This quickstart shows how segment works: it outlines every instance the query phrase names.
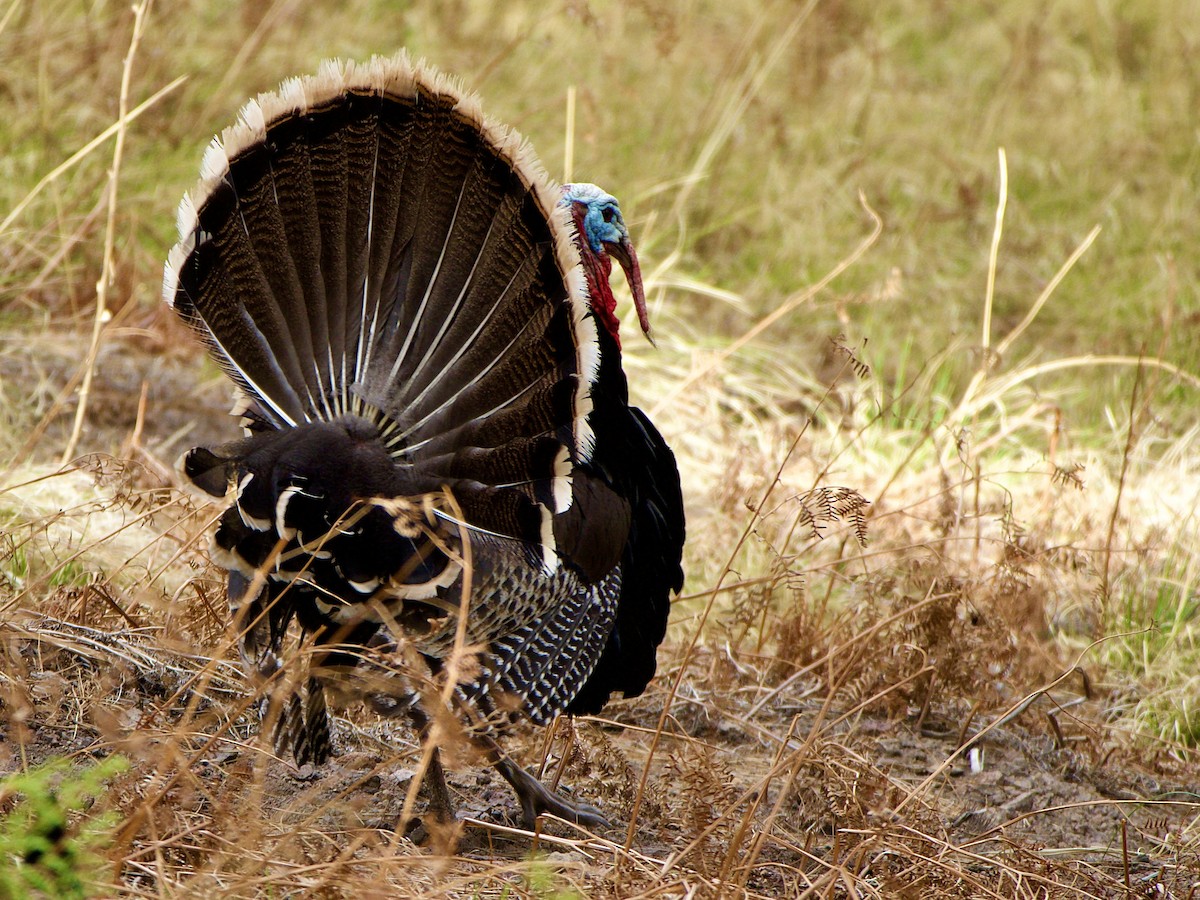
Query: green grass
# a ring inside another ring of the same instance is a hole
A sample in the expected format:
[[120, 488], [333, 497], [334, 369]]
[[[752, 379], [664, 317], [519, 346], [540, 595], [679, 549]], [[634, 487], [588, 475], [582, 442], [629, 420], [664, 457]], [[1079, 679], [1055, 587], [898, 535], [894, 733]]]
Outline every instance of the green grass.
[[[744, 296], [748, 313], [764, 313], [829, 270], [866, 231], [857, 191], [883, 216], [885, 232], [876, 248], [775, 335], [810, 353], [839, 329], [835, 311], [848, 313], [851, 341], [869, 337], [887, 361], [897, 345], [926, 360], [957, 339], [975, 343], [996, 195], [996, 149], [1005, 146], [1010, 158], [1010, 202], [996, 296], [996, 326], [1018, 321], [1039, 289], [1094, 224], [1104, 231], [1030, 331], [1011, 351], [1019, 358], [1158, 350], [1168, 308], [1176, 326], [1166, 330], [1163, 358], [1195, 371], [1200, 356], [1183, 323], [1193, 314], [1200, 218], [1193, 199], [1200, 163], [1194, 137], [1200, 105], [1191, 61], [1200, 30], [1185, 1], [1108, 6], [1085, 0], [1060, 3], [1050, 13], [1033, 3], [1011, 2], [987, 10], [926, 2], [818, 4], [791, 35], [795, 4], [626, 5], [559, 10], [532, 3], [508, 4], [498, 21], [487, 4], [461, 3], [451, 16], [430, 2], [400, 10], [362, 0], [329, 9], [284, 3], [288, 16], [219, 12], [212, 4], [196, 2], [157, 6], [134, 75], [135, 101], [182, 74], [188, 81], [130, 128], [118, 229], [123, 282], [138, 301], [153, 304], [156, 269], [171, 240], [173, 204], [192, 181], [204, 142], [232, 119], [242, 99], [330, 56], [388, 53], [403, 45], [456, 73], [486, 98], [488, 110], [527, 133], [554, 174], [561, 174], [567, 70], [580, 93], [574, 174], [607, 184], [623, 198], [650, 260], [678, 249], [678, 269]], [[7, 69], [0, 208], [13, 206], [45, 171], [112, 122], [130, 16], [122, 5], [51, 2], [21, 5], [0, 38], [8, 57], [23, 60]], [[103, 183], [109, 156], [103, 148], [51, 186], [3, 238], [26, 271], [86, 218]], [[42, 300], [85, 308], [98, 266], [97, 241], [89, 240], [67, 256], [41, 294]], [[748, 319], [692, 296], [685, 315], [702, 326], [734, 330]], [[1092, 392], [1063, 402], [1081, 424], [1098, 416], [1098, 398]], [[723, 132], [707, 165], [695, 168], [708, 140]], [[10, 274], [6, 294], [16, 300], [22, 279]], [[1116, 375], [1109, 390], [1119, 398], [1129, 378]], [[1070, 378], [1048, 377], [1043, 386], [1062, 389]]]
[[[118, 820], [117, 811], [93, 805], [108, 794], [109, 782], [129, 768], [128, 760], [113, 755], [98, 763], [73, 769], [68, 760], [56, 760], [0, 780], [0, 800], [6, 808], [0, 819], [0, 895], [3, 900], [22, 900], [33, 897], [52, 897], [73, 900], [105, 895], [112, 882], [104, 877], [106, 866], [100, 853], [112, 839], [109, 830]], [[85, 818], [78, 815], [84, 808], [90, 811]]]

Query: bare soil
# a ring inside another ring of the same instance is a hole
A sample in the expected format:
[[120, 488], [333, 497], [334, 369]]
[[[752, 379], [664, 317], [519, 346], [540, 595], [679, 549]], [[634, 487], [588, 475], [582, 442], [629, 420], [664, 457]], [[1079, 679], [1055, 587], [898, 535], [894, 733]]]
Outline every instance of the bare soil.
[[[799, 896], [809, 887], [823, 896], [1113, 896], [1195, 896], [1200, 888], [1195, 822], [1200, 811], [1200, 767], [1167, 748], [1132, 741], [1108, 720], [1116, 700], [1073, 674], [1020, 708], [1022, 690], [1001, 701], [917, 678], [875, 684], [883, 653], [850, 654], [845, 667], [792, 664], [704, 640], [679, 676], [691, 625], [677, 623], [660, 657], [660, 675], [644, 697], [612, 704], [603, 719], [562, 724], [552, 744], [533, 728], [511, 735], [505, 745], [530, 767], [605, 810], [615, 825], [593, 838], [554, 822], [537, 838], [520, 833], [509, 787], [478, 760], [451, 755], [451, 790], [464, 823], [457, 836], [432, 835], [421, 850], [397, 832], [421, 752], [409, 730], [351, 707], [339, 713], [338, 757], [320, 770], [300, 772], [266, 752], [236, 667], [217, 652], [224, 642], [219, 573], [204, 566], [198, 548], [183, 548], [176, 565], [196, 567], [173, 609], [121, 594], [113, 579], [61, 586], [0, 621], [0, 774], [67, 754], [83, 761], [120, 751], [133, 765], [118, 785], [116, 804], [124, 818], [111, 854], [129, 891], [155, 891], [170, 874], [177, 896], [203, 896], [224, 884], [233, 896], [271, 896], [269, 884], [285, 885], [286, 896], [359, 896], [345, 886], [351, 870], [378, 872], [389, 854], [427, 863], [412, 868], [410, 889], [478, 897], [478, 884], [514, 884], [503, 863], [525, 859], [536, 844], [564, 881], [594, 896]], [[101, 358], [102, 379], [92, 397], [85, 449], [133, 455], [141, 485], [169, 491], [170, 460], [186, 446], [232, 438], [225, 382], [215, 376], [196, 386], [197, 359], [138, 337], [110, 344]], [[11, 349], [0, 356], [3, 384], [40, 384], [45, 428], [28, 452], [49, 462], [69, 431], [71, 408], [53, 409], [52, 400], [80, 358], [51, 340], [27, 354]], [[638, 788], [669, 691], [678, 682], [643, 791]], [[274, 873], [264, 882], [230, 882], [235, 872]], [[435, 866], [436, 851], [457, 853]], [[295, 873], [312, 866], [313, 882]], [[877, 651], [893, 639], [881, 631]]]

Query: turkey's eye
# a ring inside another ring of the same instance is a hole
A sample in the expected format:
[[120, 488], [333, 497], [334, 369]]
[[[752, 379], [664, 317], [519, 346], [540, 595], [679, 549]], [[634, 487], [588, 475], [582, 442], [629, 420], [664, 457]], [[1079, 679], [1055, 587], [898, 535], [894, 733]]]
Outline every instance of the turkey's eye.
[[612, 207], [606, 206], [602, 211], [602, 217], [606, 223], [611, 223], [614, 217], [614, 211]]

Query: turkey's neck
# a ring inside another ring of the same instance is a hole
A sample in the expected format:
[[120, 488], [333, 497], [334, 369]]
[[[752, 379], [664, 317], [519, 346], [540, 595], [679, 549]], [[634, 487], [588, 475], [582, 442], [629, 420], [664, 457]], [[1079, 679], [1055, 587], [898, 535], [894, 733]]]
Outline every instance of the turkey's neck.
[[608, 282], [612, 269], [612, 260], [607, 253], [597, 253], [591, 247], [585, 235], [583, 217], [580, 207], [576, 203], [574, 213], [576, 238], [587, 283], [591, 308], [595, 317], [608, 332], [620, 349], [619, 321], [616, 315], [616, 299]]

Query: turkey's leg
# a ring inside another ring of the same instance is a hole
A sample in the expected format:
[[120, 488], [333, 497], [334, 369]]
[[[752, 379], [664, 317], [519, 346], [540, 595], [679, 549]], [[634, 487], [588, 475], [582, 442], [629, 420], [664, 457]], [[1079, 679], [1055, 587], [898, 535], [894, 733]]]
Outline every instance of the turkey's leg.
[[[448, 823], [454, 821], [455, 815], [438, 749], [434, 745], [423, 777], [422, 786], [427, 798], [427, 811], [440, 823]], [[423, 747], [428, 739], [429, 719], [416, 704], [409, 707], [408, 713]]]

